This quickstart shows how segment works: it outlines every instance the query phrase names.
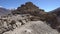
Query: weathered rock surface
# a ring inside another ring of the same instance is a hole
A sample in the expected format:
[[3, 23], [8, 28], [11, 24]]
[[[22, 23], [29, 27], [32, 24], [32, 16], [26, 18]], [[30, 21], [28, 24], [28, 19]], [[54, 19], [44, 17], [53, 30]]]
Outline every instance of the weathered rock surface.
[[60, 34], [55, 30], [53, 29], [45, 23], [41, 21], [32, 21], [28, 23], [27, 23], [21, 27], [19, 28], [14, 29], [13, 31], [9, 31], [2, 34]]

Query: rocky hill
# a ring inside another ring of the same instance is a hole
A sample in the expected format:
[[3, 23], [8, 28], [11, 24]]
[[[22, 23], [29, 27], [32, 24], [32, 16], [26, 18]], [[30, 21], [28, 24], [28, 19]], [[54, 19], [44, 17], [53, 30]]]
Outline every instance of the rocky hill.
[[[53, 12], [47, 12], [49, 13], [46, 12], [42, 9], [40, 9], [35, 5], [31, 2], [26, 2], [28, 3], [23, 4], [15, 10], [11, 10], [12, 12], [10, 14], [2, 16], [0, 16], [0, 34], [60, 34], [59, 31], [60, 33], [60, 22], [59, 24], [58, 20], [60, 17], [57, 19], [57, 15], [59, 14], [59, 10], [58, 13], [57, 10], [51, 11]], [[0, 9], [2, 11], [5, 13], [5, 12], [8, 13], [6, 12], [7, 10]], [[57, 13], [55, 13], [56, 11]]]
[[[49, 25], [50, 23], [50, 25], [54, 30], [58, 25], [59, 23], [57, 21], [56, 15], [57, 16], [55, 13], [51, 13], [54, 11], [50, 12], [46, 13], [48, 12], [46, 12], [42, 9], [40, 9], [35, 5], [31, 2], [26, 2], [28, 3], [22, 4], [19, 8], [18, 6], [17, 10], [12, 11], [12, 14], [29, 14], [35, 16], [37, 16], [39, 20], [44, 21], [46, 21]], [[57, 12], [55, 9], [54, 12], [56, 11]], [[35, 17], [34, 16], [34, 18], [35, 18]]]
[[24, 4], [26, 5], [22, 4], [20, 8], [19, 6], [16, 11], [12, 12], [14, 14], [27, 14], [36, 15], [43, 14], [41, 13], [45, 14], [44, 10], [42, 9], [40, 9], [31, 2], [27, 2], [27, 3]]

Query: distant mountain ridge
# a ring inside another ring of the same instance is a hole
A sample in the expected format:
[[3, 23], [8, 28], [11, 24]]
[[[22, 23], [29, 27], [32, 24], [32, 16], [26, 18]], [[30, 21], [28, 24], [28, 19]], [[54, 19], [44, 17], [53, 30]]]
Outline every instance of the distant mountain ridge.
[[8, 9], [6, 9], [2, 7], [0, 7], [0, 15], [6, 15], [10, 13], [10, 10]]
[[60, 14], [60, 7], [59, 7], [55, 9], [50, 12], [51, 13], [53, 13], [57, 15], [58, 17]]

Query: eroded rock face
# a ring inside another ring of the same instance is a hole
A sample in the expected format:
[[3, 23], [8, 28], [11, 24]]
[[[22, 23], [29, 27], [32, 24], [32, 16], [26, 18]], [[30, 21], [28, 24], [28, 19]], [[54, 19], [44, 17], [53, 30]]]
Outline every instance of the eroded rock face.
[[26, 24], [19, 28], [15, 29], [14, 30], [14, 31], [5, 32], [4, 34], [60, 34], [55, 30], [53, 29], [45, 23], [41, 21], [30, 21], [30, 22]]

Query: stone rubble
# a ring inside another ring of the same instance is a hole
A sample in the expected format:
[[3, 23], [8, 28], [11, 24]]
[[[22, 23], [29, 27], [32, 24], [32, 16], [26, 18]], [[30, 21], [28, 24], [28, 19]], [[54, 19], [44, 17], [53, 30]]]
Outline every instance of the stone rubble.
[[29, 14], [24, 15], [26, 14], [22, 15], [16, 15], [6, 16], [2, 16], [0, 19], [0, 33], [3, 33], [7, 31], [13, 30], [13, 29], [21, 27], [23, 25], [29, 21], [28, 17], [26, 16]]

